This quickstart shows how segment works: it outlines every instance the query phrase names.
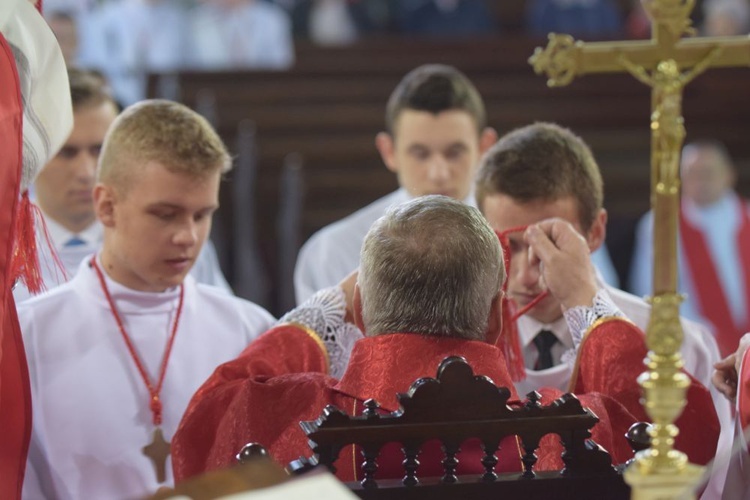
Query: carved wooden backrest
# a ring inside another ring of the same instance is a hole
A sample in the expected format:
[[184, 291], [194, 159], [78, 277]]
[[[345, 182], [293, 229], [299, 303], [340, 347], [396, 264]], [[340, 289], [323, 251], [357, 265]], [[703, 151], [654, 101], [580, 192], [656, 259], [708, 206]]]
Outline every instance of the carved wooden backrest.
[[[567, 480], [568, 485], [593, 485], [598, 488], [591, 498], [605, 491], [607, 498], [628, 498], [628, 490], [607, 452], [590, 439], [590, 429], [599, 421], [595, 414], [582, 406], [575, 396], [567, 394], [547, 406], [541, 406], [538, 393], [530, 393], [526, 404], [513, 407], [508, 405], [510, 390], [496, 386], [485, 376], [476, 376], [462, 357], [448, 357], [440, 365], [436, 378], [422, 378], [413, 383], [407, 394], [398, 394], [401, 410], [384, 415], [374, 400], [367, 400], [362, 415], [350, 416], [332, 406], [327, 406], [318, 420], [299, 423], [309, 439], [315, 457], [294, 462], [289, 467], [299, 470], [321, 464], [335, 472], [334, 464], [345, 445], [357, 444], [363, 453], [362, 480], [354, 489], [359, 489], [363, 498], [397, 498], [394, 488], [425, 491], [438, 484], [445, 486], [475, 483], [472, 497], [480, 490], [491, 492], [493, 483], [503, 483], [512, 491], [519, 487], [517, 480], [531, 480], [520, 491], [536, 491], [540, 498], [549, 494], [562, 498], [565, 487], [554, 486], [549, 480]], [[562, 471], [549, 473], [536, 473], [533, 468], [537, 460], [535, 453], [541, 438], [550, 432], [559, 435], [564, 447], [562, 460], [565, 465]], [[400, 484], [375, 478], [379, 453], [384, 444], [396, 441], [402, 444], [404, 476]], [[519, 436], [524, 451], [522, 473], [496, 473], [494, 469], [498, 461], [495, 455], [502, 438], [514, 435]], [[471, 438], [479, 438], [484, 455], [481, 462], [484, 473], [472, 478], [456, 476], [457, 454], [461, 443]], [[419, 478], [417, 457], [422, 444], [435, 439], [441, 440], [444, 454], [442, 478]], [[577, 486], [571, 489], [574, 498], [587, 498]], [[545, 482], [555, 489], [544, 492], [537, 487]], [[403, 498], [427, 498], [435, 495], [434, 491], [425, 496], [408, 495]]]

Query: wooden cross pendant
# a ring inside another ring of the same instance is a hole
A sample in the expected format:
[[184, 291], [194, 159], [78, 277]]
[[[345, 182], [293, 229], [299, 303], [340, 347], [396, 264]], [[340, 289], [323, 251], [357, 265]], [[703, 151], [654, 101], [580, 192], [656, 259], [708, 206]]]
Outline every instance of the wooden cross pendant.
[[163, 484], [166, 480], [166, 462], [167, 458], [170, 454], [170, 443], [164, 439], [161, 428], [157, 428], [154, 430], [152, 443], [142, 448], [142, 453], [152, 461], [156, 473], [157, 481]]

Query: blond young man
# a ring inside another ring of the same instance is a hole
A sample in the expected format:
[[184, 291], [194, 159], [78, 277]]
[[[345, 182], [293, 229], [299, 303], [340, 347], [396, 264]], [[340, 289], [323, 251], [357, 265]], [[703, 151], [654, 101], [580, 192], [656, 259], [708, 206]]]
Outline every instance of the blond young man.
[[103, 144], [93, 197], [96, 216], [105, 229], [102, 248], [96, 255], [86, 259], [73, 280], [19, 306], [19, 317], [28, 355], [34, 413], [34, 421], [25, 494], [29, 498], [137, 498], [172, 482], [167, 445], [192, 394], [217, 365], [237, 355], [253, 339], [272, 324], [273, 319], [263, 308], [198, 283], [188, 275], [210, 231], [212, 214], [217, 208], [220, 176], [230, 168], [230, 157], [218, 136], [204, 119], [181, 104], [164, 101], [144, 101], [125, 110], [115, 121]]
[[[73, 129], [60, 151], [44, 166], [34, 183], [34, 198], [45, 219], [46, 234], [39, 228], [37, 240], [40, 265], [44, 286], [48, 290], [65, 282], [75, 274], [82, 260], [99, 249], [102, 245], [103, 227], [95, 215], [92, 191], [95, 182], [98, 159], [106, 133], [120, 111], [100, 76], [87, 71], [71, 68], [68, 72], [74, 120]], [[222, 274], [213, 245], [208, 240], [191, 272], [197, 281], [219, 287], [231, 293], [231, 289]], [[16, 304], [32, 295], [22, 284], [18, 284], [13, 291]], [[60, 270], [49, 247], [53, 247], [64, 270]]]

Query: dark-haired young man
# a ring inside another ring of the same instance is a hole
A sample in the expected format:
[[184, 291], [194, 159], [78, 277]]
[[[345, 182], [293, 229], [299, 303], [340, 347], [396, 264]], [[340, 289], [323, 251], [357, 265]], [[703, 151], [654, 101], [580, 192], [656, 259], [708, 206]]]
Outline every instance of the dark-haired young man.
[[294, 280], [297, 302], [301, 303], [318, 290], [335, 285], [358, 266], [361, 246], [368, 229], [390, 207], [416, 197], [432, 194], [441, 194], [473, 205], [472, 185], [480, 157], [497, 139], [496, 131], [486, 125], [486, 116], [484, 104], [478, 91], [465, 75], [451, 66], [430, 64], [418, 67], [407, 74], [392, 93], [386, 107], [386, 130], [376, 136], [375, 144], [387, 168], [397, 174], [400, 189], [378, 200], [343, 219], [323, 228], [311, 237], [301, 250], [297, 261]]

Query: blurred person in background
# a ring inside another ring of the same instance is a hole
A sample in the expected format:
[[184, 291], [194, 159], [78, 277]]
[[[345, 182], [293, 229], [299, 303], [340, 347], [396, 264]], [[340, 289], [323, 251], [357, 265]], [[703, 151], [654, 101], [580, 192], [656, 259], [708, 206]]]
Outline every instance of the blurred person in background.
[[[726, 147], [718, 141], [698, 141], [684, 146], [681, 162], [682, 190], [678, 255], [679, 291], [687, 295], [681, 307], [681, 315], [712, 326], [722, 355], [726, 356], [735, 350], [741, 335], [750, 330], [749, 312], [750, 284], [750, 216], [746, 200], [741, 199], [735, 192], [736, 172]], [[630, 278], [631, 290], [638, 295], [652, 294], [653, 244], [653, 214], [649, 211], [638, 224]]]
[[702, 32], [708, 36], [729, 36], [747, 34], [750, 27], [750, 5], [747, 0], [705, 0], [703, 4], [704, 20], [702, 27]]
[[114, 96], [121, 103], [126, 106], [146, 98], [146, 74], [150, 72], [166, 72], [175, 71], [185, 66], [187, 44], [190, 37], [187, 4], [185, 0], [120, 0], [105, 3], [91, 15], [94, 24], [88, 28], [91, 32], [92, 46], [88, 47], [87, 64], [100, 70], [110, 82]]
[[191, 11], [190, 28], [190, 36], [187, 63], [192, 68], [206, 70], [249, 69], [288, 69], [294, 62], [294, 53], [291, 22], [287, 13], [277, 5], [262, 0], [203, 0]]
[[440, 37], [470, 36], [491, 34], [496, 32], [497, 28], [492, 11], [485, 0], [407, 0], [399, 3], [400, 10], [397, 14], [400, 22], [400, 29], [403, 34], [423, 36]]
[[527, 4], [526, 22], [528, 32], [536, 36], [546, 36], [549, 32], [566, 33], [579, 37], [613, 37], [620, 36], [623, 30], [623, 20], [618, 3], [614, 0], [529, 0]]

